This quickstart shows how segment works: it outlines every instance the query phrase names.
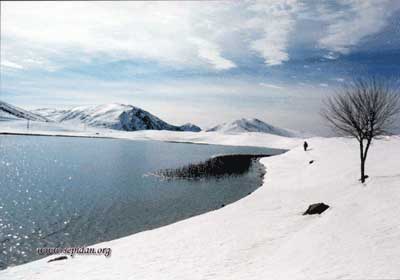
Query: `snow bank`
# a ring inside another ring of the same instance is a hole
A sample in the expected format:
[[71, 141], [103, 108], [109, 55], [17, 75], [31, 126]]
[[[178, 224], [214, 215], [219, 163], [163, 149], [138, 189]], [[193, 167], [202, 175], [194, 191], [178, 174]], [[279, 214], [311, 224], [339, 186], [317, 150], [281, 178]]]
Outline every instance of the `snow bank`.
[[[365, 185], [359, 184], [357, 144], [352, 140], [338, 138], [313, 138], [307, 140], [311, 150], [305, 153], [300, 145], [283, 155], [261, 159], [267, 170], [264, 185], [251, 195], [221, 209], [188, 219], [171, 225], [96, 245], [112, 248], [112, 256], [108, 258], [97, 256], [78, 256], [68, 260], [49, 263], [45, 259], [0, 271], [0, 279], [192, 279], [351, 279], [400, 279], [400, 225], [397, 220], [400, 215], [400, 178], [399, 165], [400, 140], [397, 136], [374, 142], [368, 160], [367, 173], [370, 177]], [[301, 216], [308, 205], [317, 202], [325, 202], [332, 207], [321, 215], [311, 216]]]

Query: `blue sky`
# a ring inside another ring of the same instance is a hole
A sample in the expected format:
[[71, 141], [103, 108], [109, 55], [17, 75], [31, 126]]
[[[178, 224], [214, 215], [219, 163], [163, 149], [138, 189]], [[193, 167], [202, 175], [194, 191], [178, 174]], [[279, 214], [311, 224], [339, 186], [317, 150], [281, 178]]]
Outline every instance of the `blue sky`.
[[330, 1], [288, 1], [142, 2], [1, 2], [1, 88], [0, 99], [26, 108], [45, 107], [68, 107], [85, 104], [99, 104], [111, 102], [126, 103], [141, 107], [172, 123], [179, 124], [190, 121], [205, 127], [243, 117], [256, 117], [278, 126], [324, 134], [328, 132], [319, 115], [322, 100], [353, 77], [363, 75], [400, 76], [400, 1], [358, 1], [352, 0]]

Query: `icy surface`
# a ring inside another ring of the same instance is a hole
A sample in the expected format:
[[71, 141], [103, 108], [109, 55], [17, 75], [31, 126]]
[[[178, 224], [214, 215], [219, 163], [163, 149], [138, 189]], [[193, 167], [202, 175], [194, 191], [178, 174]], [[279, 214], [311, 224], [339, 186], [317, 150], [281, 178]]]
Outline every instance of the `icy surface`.
[[[96, 245], [112, 248], [112, 256], [108, 258], [97, 256], [77, 256], [64, 261], [49, 263], [44, 259], [0, 272], [0, 279], [182, 279], [377, 279], [400, 279], [400, 227], [398, 220], [400, 213], [400, 172], [400, 137], [394, 136], [373, 142], [368, 160], [367, 171], [369, 177], [365, 185], [359, 182], [357, 143], [353, 140], [340, 138], [313, 138], [307, 139], [311, 149], [305, 153], [298, 139], [295, 148], [283, 155], [262, 159], [267, 171], [262, 187], [242, 200], [218, 210], [164, 227]], [[307, 216], [301, 215], [309, 205], [316, 202], [324, 202], [332, 207], [321, 215]], [[253, 143], [269, 144], [260, 134], [252, 135]], [[208, 139], [229, 141], [217, 133], [209, 133]], [[230, 135], [233, 144], [237, 141]]]

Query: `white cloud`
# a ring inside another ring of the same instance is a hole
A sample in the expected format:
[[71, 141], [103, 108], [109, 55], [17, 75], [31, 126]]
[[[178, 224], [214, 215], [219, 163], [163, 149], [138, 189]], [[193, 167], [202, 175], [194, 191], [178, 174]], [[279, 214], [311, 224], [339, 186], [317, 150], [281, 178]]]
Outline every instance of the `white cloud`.
[[215, 67], [215, 69], [220, 70], [225, 70], [236, 67], [235, 63], [221, 56], [221, 52], [220, 47], [216, 44], [208, 41], [201, 38], [191, 38], [190, 41], [194, 43], [198, 48], [198, 56], [206, 61]]
[[5, 60], [2, 59], [1, 63], [0, 65], [6, 67], [17, 69], [22, 69], [25, 68], [20, 65], [11, 61]]
[[[213, 20], [223, 8], [223, 3], [186, 2], [184, 3], [170, 2], [55, 2], [2, 2], [1, 32], [2, 34], [1, 47], [4, 55], [12, 58], [23, 65], [34, 67], [33, 63], [26, 63], [27, 57], [42, 57], [42, 60], [50, 59], [54, 63], [59, 59], [65, 57], [69, 59], [74, 56], [79, 60], [86, 60], [98, 56], [110, 59], [140, 59], [151, 60], [178, 66], [205, 66], [210, 65], [215, 69], [220, 70], [232, 68], [236, 65], [222, 54], [222, 48], [218, 42], [220, 35], [218, 29], [213, 24]], [[203, 24], [207, 19], [211, 23], [208, 27]]]
[[[58, 68], [87, 63], [99, 58], [105, 62], [117, 60], [144, 60], [176, 67], [196, 68], [201, 67], [222, 71], [241, 66], [239, 61], [245, 61], [255, 55], [262, 57], [267, 66], [279, 65], [290, 60], [289, 50], [296, 49], [296, 42], [305, 45], [315, 45], [328, 51], [325, 58], [336, 59], [338, 53], [347, 53], [364, 38], [381, 30], [386, 24], [388, 19], [400, 5], [400, 1], [390, 0], [338, 0], [337, 5], [330, 1], [313, 3], [299, 0], [260, 0], [239, 2], [228, 1], [146, 2], [113, 1], [89, 2], [80, 1], [42, 2], [1, 2], [1, 44], [2, 58], [17, 64], [26, 69], [35, 68], [45, 69], [51, 71]], [[300, 21], [312, 21], [313, 25], [301, 25]]]
[[258, 1], [249, 6], [249, 10], [255, 12], [256, 16], [247, 23], [249, 27], [259, 29], [261, 37], [251, 42], [251, 48], [259, 53], [264, 58], [266, 65], [278, 65], [289, 60], [289, 55], [287, 50], [289, 42], [290, 34], [293, 30], [296, 24], [295, 15], [300, 8], [299, 3], [295, 0], [287, 0], [283, 1], [275, 0], [269, 1]]
[[323, 56], [325, 57], [324, 58], [328, 59], [333, 60], [337, 59], [339, 56], [338, 54], [331, 51], [327, 54]]
[[284, 87], [273, 84], [271, 84], [262, 82], [258, 84], [260, 85], [260, 86], [274, 89], [278, 89], [279, 90], [284, 89]]
[[[322, 48], [339, 53], [346, 54], [350, 52], [352, 47], [356, 46], [363, 38], [376, 33], [383, 29], [387, 23], [388, 20], [395, 10], [399, 8], [399, 1], [387, 0], [372, 0], [368, 1], [360, 0], [340, 0], [339, 4], [343, 6], [343, 9], [337, 10], [331, 10], [325, 7], [319, 8], [320, 18], [328, 24], [326, 32], [327, 34], [319, 39], [319, 46]], [[332, 52], [326, 56], [335, 60], [336, 57]]]
[[249, 56], [248, 49], [252, 50], [262, 57], [267, 65], [276, 65], [289, 60], [288, 47], [290, 34], [296, 22], [294, 17], [299, 5], [296, 0], [276, 1], [221, 2], [42, 2], [2, 2], [1, 47], [4, 55], [27, 68], [40, 66], [25, 60], [32, 58], [43, 61], [41, 68], [50, 69], [70, 63], [74, 60], [83, 63], [100, 56], [104, 59], [138, 59], [151, 60], [179, 67], [210, 67], [220, 71], [237, 67], [233, 59], [226, 56], [227, 52], [239, 56]]
[[346, 79], [338, 77], [336, 78], [331, 79], [334, 80], [334, 81], [342, 83], [346, 81], [344, 80]]

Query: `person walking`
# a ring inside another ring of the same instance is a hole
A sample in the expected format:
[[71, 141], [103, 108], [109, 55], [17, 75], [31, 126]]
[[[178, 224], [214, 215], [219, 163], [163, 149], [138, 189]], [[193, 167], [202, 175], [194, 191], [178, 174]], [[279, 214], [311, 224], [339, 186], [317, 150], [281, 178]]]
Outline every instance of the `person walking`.
[[304, 147], [304, 151], [307, 151], [308, 145], [308, 144], [305, 140], [303, 146]]

